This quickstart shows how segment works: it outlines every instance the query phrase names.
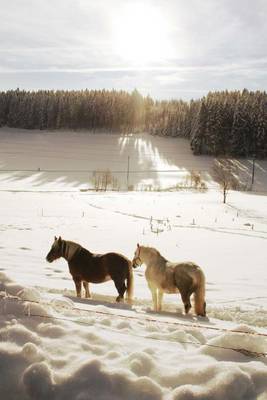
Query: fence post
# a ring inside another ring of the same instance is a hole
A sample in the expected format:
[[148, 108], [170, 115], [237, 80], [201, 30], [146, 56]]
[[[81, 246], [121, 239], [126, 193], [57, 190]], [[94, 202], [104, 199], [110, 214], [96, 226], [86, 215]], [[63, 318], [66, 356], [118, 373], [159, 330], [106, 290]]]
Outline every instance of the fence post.
[[127, 191], [129, 188], [129, 176], [130, 162], [130, 156], [128, 156], [127, 163]]
[[253, 185], [255, 176], [255, 155], [253, 155], [252, 168], [252, 173], [251, 182], [251, 186]]

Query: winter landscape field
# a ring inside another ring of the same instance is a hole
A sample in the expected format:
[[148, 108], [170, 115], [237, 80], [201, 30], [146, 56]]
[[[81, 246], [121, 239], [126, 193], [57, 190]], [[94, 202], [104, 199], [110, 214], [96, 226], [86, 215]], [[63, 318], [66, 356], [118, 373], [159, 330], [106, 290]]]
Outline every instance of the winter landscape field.
[[[36, 132], [2, 128], [0, 132], [1, 173], [0, 178], [0, 286], [0, 377], [1, 399], [67, 399], [72, 400], [105, 399], [176, 399], [267, 399], [267, 278], [266, 253], [267, 227], [267, 162], [256, 162], [255, 181], [251, 191], [231, 191], [223, 205], [220, 189], [212, 177], [212, 157], [192, 156], [188, 142], [182, 139], [162, 138], [145, 135], [125, 136], [106, 134], [96, 135], [83, 132]], [[170, 261], [192, 260], [202, 267], [206, 276], [207, 317], [184, 316], [180, 296], [165, 294], [162, 313], [153, 313], [151, 299], [144, 275], [144, 265], [134, 271], [135, 286], [133, 306], [115, 303], [116, 292], [112, 281], [91, 286], [93, 301], [75, 298], [74, 286], [65, 259], [49, 264], [44, 260], [55, 235], [77, 242], [95, 253], [117, 251], [132, 259], [137, 243], [155, 247]], [[108, 168], [119, 181], [120, 191], [95, 192], [92, 172]], [[192, 189], [181, 189], [189, 172], [200, 171], [208, 189], [202, 192]], [[251, 161], [238, 160], [243, 182], [249, 187], [251, 178]]]

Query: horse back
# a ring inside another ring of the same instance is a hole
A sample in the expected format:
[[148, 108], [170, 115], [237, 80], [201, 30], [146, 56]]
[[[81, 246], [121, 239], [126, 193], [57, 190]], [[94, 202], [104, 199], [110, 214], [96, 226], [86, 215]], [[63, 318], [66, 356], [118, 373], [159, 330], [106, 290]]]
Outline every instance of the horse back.
[[190, 288], [195, 289], [199, 286], [201, 281], [202, 281], [203, 273], [200, 267], [196, 264], [192, 262], [183, 262], [179, 263], [173, 264], [174, 278], [176, 284], [180, 291], [180, 288]]
[[131, 262], [128, 258], [121, 254], [113, 252], [111, 252], [102, 255], [102, 261], [108, 271], [109, 274], [113, 280], [117, 280], [115, 279], [121, 277], [125, 279], [127, 278], [131, 267]]
[[79, 252], [69, 263], [69, 269], [72, 276], [89, 282], [96, 283], [100, 283], [110, 279], [114, 280], [120, 277], [125, 280], [128, 276], [129, 270], [131, 263], [126, 257], [117, 253], [95, 254], [88, 251], [87, 249], [82, 248]]

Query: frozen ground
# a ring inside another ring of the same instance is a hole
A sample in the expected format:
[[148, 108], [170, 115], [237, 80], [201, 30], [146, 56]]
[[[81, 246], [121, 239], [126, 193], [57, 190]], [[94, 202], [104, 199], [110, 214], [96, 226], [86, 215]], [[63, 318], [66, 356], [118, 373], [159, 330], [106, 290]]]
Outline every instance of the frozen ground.
[[[7, 170], [0, 180], [0, 295], [0, 377], [1, 399], [134, 399], [267, 399], [267, 294], [266, 242], [267, 238], [267, 197], [256, 193], [230, 192], [227, 205], [221, 204], [221, 194], [214, 189], [202, 194], [190, 191], [144, 193], [140, 192], [108, 193], [80, 192], [86, 183], [78, 172], [76, 181], [58, 176], [56, 184], [51, 178], [36, 179], [35, 171], [17, 179]], [[207, 278], [207, 319], [182, 315], [182, 303], [177, 295], [166, 295], [164, 299], [165, 312], [158, 314], [149, 312], [151, 301], [145, 280], [143, 267], [135, 271], [135, 300], [132, 309], [123, 306], [110, 308], [105, 301], [114, 302], [115, 290], [111, 282], [92, 286], [95, 303], [76, 302], [71, 279], [64, 260], [47, 265], [45, 258], [55, 235], [61, 234], [63, 238], [76, 241], [94, 252], [118, 251], [132, 258], [137, 242], [158, 248], [165, 257], [171, 260], [192, 260], [202, 266]], [[4, 131], [1, 138], [6, 145], [2, 160], [2, 167], [9, 170], [33, 168], [33, 153], [40, 164], [42, 157], [37, 155], [47, 147], [47, 136], [39, 135], [38, 141], [44, 143], [43, 149], [35, 146], [36, 138], [18, 143], [19, 134], [16, 130], [10, 141], [10, 132]], [[58, 161], [55, 167], [46, 158], [40, 168], [54, 168], [65, 170], [68, 148], [64, 148], [51, 162]], [[121, 139], [113, 135], [104, 135], [116, 141]], [[261, 192], [267, 190], [262, 177]], [[186, 159], [189, 166], [189, 150]], [[69, 162], [75, 163], [69, 154]]]

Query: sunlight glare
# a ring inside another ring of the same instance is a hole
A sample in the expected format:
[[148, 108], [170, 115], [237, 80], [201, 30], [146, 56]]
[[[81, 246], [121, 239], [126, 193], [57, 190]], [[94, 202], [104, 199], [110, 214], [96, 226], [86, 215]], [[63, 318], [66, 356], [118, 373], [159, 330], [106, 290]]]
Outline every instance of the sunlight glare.
[[135, 66], [147, 66], [152, 63], [164, 61], [171, 56], [172, 50], [168, 36], [169, 30], [167, 20], [162, 14], [159, 9], [149, 4], [136, 3], [125, 6], [117, 16], [113, 20], [113, 34], [112, 41], [114, 51], [125, 61]]

